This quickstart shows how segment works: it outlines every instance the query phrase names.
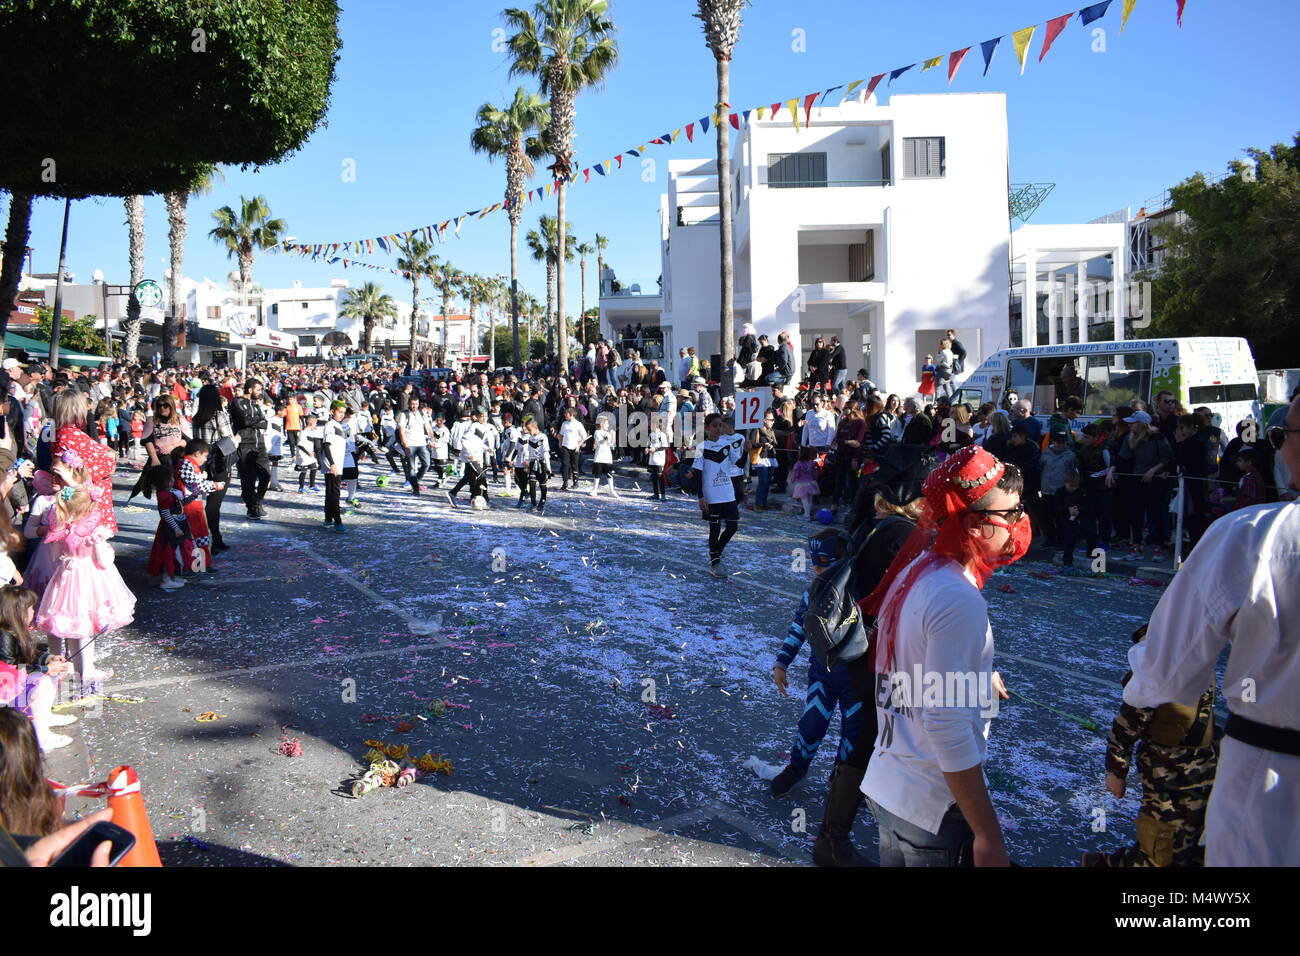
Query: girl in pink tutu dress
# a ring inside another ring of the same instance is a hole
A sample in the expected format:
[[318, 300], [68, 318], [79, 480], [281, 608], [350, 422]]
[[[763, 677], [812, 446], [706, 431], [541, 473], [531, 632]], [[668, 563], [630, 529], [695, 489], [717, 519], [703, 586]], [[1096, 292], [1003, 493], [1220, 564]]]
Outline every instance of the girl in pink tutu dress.
[[57, 499], [52, 476], [49, 472], [41, 470], [34, 473], [32, 481], [35, 493], [24, 528], [24, 535], [28, 541], [29, 559], [23, 582], [24, 586], [33, 591], [39, 600], [53, 572], [52, 554], [57, 548], [44, 544], [44, 537], [49, 529], [49, 522]]
[[113, 549], [106, 539], [111, 532], [101, 526], [100, 499], [104, 492], [92, 480], [77, 451], [68, 448], [53, 464], [54, 474], [61, 485], [50, 513], [44, 547], [57, 547], [57, 553], [51, 553], [54, 569], [34, 619], [34, 627], [50, 636], [52, 651], [59, 645], [65, 658], [73, 664], [83, 686], [112, 677], [112, 672], [95, 669], [93, 639], [100, 634], [132, 623], [136, 599], [115, 567]]

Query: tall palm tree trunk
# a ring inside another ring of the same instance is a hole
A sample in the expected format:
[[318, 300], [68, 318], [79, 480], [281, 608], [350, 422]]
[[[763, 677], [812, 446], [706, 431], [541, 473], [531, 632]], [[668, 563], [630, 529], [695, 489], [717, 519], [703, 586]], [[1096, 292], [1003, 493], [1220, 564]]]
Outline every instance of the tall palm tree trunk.
[[560, 367], [560, 374], [568, 376], [568, 338], [565, 311], [565, 289], [564, 285], [566, 238], [567, 174], [562, 178], [557, 189], [558, 238], [556, 272], [556, 307], [558, 343], [558, 363]]
[[[729, 362], [734, 356], [733, 268], [732, 203], [730, 187], [729, 120], [727, 113], [729, 98], [729, 58], [716, 57], [718, 116], [715, 120], [719, 201], [720, 281], [720, 350], [723, 363]], [[722, 370], [715, 370], [715, 378], [725, 381]]]
[[11, 194], [4, 246], [5, 253], [0, 271], [0, 337], [4, 335], [11, 313], [14, 309], [30, 232], [32, 197], [29, 193], [16, 192]]
[[585, 331], [587, 318], [585, 300], [585, 255], [580, 261], [580, 315], [578, 323], [578, 335], [580, 347], [585, 343]]
[[[136, 195], [125, 198], [124, 203], [128, 218], [130, 283], [133, 288], [144, 279], [144, 248], [145, 244], [144, 221], [144, 196]], [[141, 308], [136, 296], [132, 295], [128, 299], [128, 309], [124, 350], [124, 359], [129, 364], [137, 362], [140, 336]]]
[[187, 208], [188, 192], [169, 192], [164, 194], [169, 223], [170, 268], [169, 289], [169, 307], [164, 319], [162, 352], [164, 367], [170, 367], [174, 362], [178, 339], [181, 308], [179, 300], [184, 257], [184, 246], [187, 230]]
[[420, 363], [418, 356], [417, 345], [418, 323], [419, 281], [413, 272], [411, 276], [412, 284], [412, 310], [410, 322], [411, 333], [410, 350], [410, 362], [413, 369], [419, 367]]
[[556, 281], [556, 267], [554, 263], [548, 264], [547, 273], [547, 297], [545, 321], [546, 325], [547, 349], [548, 353], [554, 353], [554, 341], [553, 336], [554, 314], [553, 307], [555, 299]]
[[520, 374], [521, 362], [519, 327], [519, 308], [517, 275], [518, 267], [518, 253], [517, 246], [518, 224], [517, 203], [512, 207], [510, 221], [511, 225], [510, 254], [511, 283], [512, 346], [513, 367], [516, 375]]
[[469, 358], [472, 360], [477, 353], [478, 347], [477, 328], [477, 304], [475, 300], [475, 294], [472, 290], [470, 293], [469, 312]]

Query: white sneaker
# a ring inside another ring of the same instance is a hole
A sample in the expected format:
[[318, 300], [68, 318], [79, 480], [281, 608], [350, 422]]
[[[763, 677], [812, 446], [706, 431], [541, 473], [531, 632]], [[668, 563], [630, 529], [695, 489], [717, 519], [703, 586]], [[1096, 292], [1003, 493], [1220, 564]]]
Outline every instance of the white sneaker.
[[41, 750], [45, 753], [64, 747], [72, 743], [72, 737], [51, 732], [46, 733], [38, 735]]
[[177, 590], [186, 585], [185, 579], [164, 576], [161, 580], [159, 586], [162, 590], [171, 591]]
[[598, 484], [593, 483], [591, 490], [589, 492], [589, 496], [593, 497], [597, 495], [598, 489], [599, 488]]
[[78, 718], [74, 715], [68, 714], [67, 715], [51, 713], [47, 720], [48, 726], [54, 727], [67, 726], [77, 722]]

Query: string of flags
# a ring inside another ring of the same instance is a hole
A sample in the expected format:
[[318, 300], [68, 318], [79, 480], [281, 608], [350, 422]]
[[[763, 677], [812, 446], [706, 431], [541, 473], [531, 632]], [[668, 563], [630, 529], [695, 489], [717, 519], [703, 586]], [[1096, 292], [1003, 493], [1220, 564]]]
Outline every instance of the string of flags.
[[[858, 95], [869, 99], [882, 81], [887, 87], [920, 64], [919, 73], [923, 74], [945, 63], [943, 54], [805, 95], [724, 114], [719, 111], [649, 139], [610, 158], [584, 167], [577, 166], [567, 180], [567, 184], [590, 183], [593, 175], [604, 179], [623, 169], [625, 158], [640, 159], [652, 146], [674, 145], [684, 135], [689, 143], [723, 121], [739, 131], [754, 121], [780, 121], [787, 111], [796, 131], [800, 131], [800, 114], [805, 126], [809, 125], [813, 108], [822, 106], [834, 94], [841, 94], [834, 106]], [[447, 241], [450, 234], [459, 237], [462, 226], [511, 207], [506, 200], [444, 220], [396, 233], [355, 240], [315, 244], [283, 243], [282, 251], [323, 259], [331, 264], [369, 268], [410, 278], [410, 273], [338, 256], [341, 251], [352, 254], [398, 253], [403, 242], [417, 236], [432, 244]], [[1041, 63], [1071, 20], [1077, 16], [1082, 28], [1105, 17], [1114, 0], [1103, 0], [1046, 21], [1037, 61]], [[982, 76], [987, 76], [1000, 42], [1009, 35], [1022, 76], [1038, 26], [1034, 25], [978, 43], [983, 64]], [[947, 83], [950, 87], [974, 44], [946, 54]], [[521, 201], [526, 205], [551, 197], [561, 180], [557, 179], [525, 191]], [[1124, 29], [1139, 0], [1122, 0], [1120, 32]], [[1177, 26], [1181, 28], [1187, 0], [1175, 0]]]

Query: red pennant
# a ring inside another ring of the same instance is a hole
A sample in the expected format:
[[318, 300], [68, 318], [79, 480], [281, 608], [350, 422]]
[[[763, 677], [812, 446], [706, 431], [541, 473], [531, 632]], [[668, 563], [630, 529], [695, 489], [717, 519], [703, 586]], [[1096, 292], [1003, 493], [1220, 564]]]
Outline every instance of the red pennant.
[[1039, 63], [1043, 60], [1054, 41], [1065, 28], [1074, 13], [1069, 13], [1047, 21], [1043, 45], [1039, 57]]
[[883, 78], [889, 74], [886, 73], [882, 73], [871, 77], [864, 95], [864, 100], [870, 98], [874, 89]]
[[694, 128], [695, 124], [693, 122], [686, 124], [685, 131], [688, 138], [688, 141], [693, 142], [693, 138]]
[[771, 117], [775, 120], [777, 118], [782, 106], [779, 102], [771, 105], [770, 109]]
[[738, 130], [740, 129], [739, 115], [735, 113], [731, 113], [729, 116], [729, 120], [732, 127]]
[[614, 157], [618, 165], [618, 168], [621, 169], [622, 163], [623, 154], [620, 153]]
[[586, 168], [583, 170], [584, 178], [584, 182], [589, 182], [590, 178], [590, 168]]
[[1186, 0], [1177, 0], [1177, 24], [1180, 29], [1182, 24], [1183, 15], [1186, 3]]
[[811, 93], [806, 96], [804, 101], [805, 125], [807, 125], [810, 121], [810, 115], [811, 109], [816, 100], [821, 94], [819, 93]]
[[965, 56], [972, 47], [968, 47], [961, 50], [952, 52], [949, 57], [948, 72], [948, 83], [950, 85]]

